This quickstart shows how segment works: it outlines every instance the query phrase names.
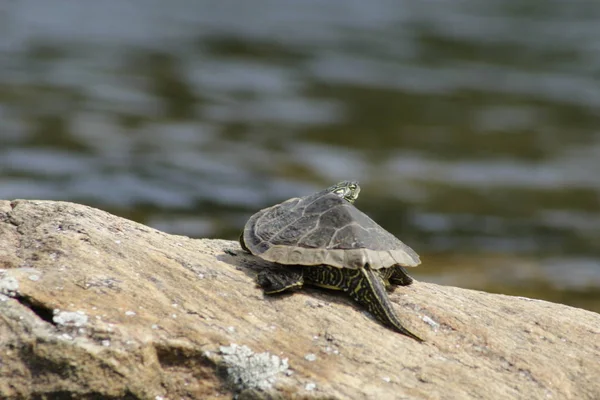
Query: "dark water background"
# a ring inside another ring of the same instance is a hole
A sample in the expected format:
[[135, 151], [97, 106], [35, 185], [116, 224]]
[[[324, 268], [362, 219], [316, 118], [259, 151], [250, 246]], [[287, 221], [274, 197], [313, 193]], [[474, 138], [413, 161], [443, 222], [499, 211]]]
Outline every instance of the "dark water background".
[[308, 194], [343, 179], [358, 179], [364, 189], [356, 205], [419, 252], [424, 262], [414, 273], [418, 279], [463, 287], [547, 299], [600, 312], [600, 1], [507, 0], [411, 1], [393, 0], [261, 0], [247, 1], [145, 0], [5, 0], [0, 3], [0, 198], [60, 199], [92, 205], [174, 234], [235, 239], [248, 216], [258, 209], [295, 196]]

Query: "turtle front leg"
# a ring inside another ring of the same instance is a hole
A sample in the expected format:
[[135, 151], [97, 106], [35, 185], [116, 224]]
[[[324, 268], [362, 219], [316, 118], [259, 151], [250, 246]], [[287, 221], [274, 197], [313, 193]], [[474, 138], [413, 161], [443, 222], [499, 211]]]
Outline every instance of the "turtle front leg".
[[347, 292], [353, 299], [367, 308], [370, 313], [387, 326], [400, 333], [410, 337], [420, 342], [424, 342], [421, 338], [404, 328], [394, 312], [391, 304], [387, 295], [383, 281], [379, 275], [367, 266], [348, 273], [347, 280]]
[[298, 267], [283, 267], [286, 269], [279, 271], [265, 270], [260, 272], [257, 276], [257, 282], [262, 288], [265, 294], [274, 294], [286, 291], [298, 289], [302, 287], [304, 283], [304, 280], [302, 268]]

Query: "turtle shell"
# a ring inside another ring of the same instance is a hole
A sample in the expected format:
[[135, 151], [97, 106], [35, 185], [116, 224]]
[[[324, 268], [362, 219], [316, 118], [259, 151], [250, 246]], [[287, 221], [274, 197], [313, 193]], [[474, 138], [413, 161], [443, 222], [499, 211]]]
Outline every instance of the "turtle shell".
[[367, 264], [374, 269], [387, 268], [396, 265], [412, 267], [420, 264], [420, 259], [416, 252], [383, 228], [349, 202], [325, 189], [324, 191], [300, 198], [292, 198], [282, 203], [262, 210], [253, 215], [246, 224], [242, 235], [243, 243], [251, 253], [265, 260], [282, 264], [311, 266], [324, 264], [340, 268], [359, 269]]

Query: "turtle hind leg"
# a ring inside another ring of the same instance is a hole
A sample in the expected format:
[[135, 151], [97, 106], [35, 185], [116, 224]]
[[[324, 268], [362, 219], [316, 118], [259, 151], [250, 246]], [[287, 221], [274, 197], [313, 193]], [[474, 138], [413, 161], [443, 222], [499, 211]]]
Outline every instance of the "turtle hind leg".
[[414, 281], [412, 277], [408, 275], [406, 271], [401, 265], [396, 265], [391, 268], [392, 270], [391, 276], [389, 278], [389, 282], [394, 285], [406, 286], [411, 285]]
[[409, 285], [413, 283], [413, 279], [409, 276], [403, 268], [398, 265], [393, 266], [388, 268], [383, 268], [376, 270], [376, 272], [384, 283], [386, 291], [391, 292], [395, 290], [396, 286], [405, 286]]
[[420, 342], [424, 342], [421, 338], [404, 328], [393, 310], [385, 289], [384, 283], [380, 276], [368, 267], [353, 271], [354, 273], [348, 276], [348, 293], [353, 299], [367, 308], [370, 313], [387, 326], [398, 332], [414, 339]]
[[262, 288], [265, 294], [274, 294], [301, 288], [304, 283], [302, 268], [285, 267], [286, 269], [281, 271], [265, 270], [260, 272], [257, 276], [257, 282]]

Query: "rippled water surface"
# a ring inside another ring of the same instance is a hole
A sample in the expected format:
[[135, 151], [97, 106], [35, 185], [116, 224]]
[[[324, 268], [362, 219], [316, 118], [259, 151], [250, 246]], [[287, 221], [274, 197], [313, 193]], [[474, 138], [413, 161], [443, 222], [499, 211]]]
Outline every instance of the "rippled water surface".
[[198, 237], [236, 238], [246, 219], [256, 210], [294, 196], [309, 194], [342, 179], [358, 179], [364, 189], [356, 205], [422, 254], [423, 265], [413, 273], [419, 279], [510, 294], [542, 298], [600, 311], [600, 3], [593, 1], [472, 0], [458, 1], [262, 1], [14, 0], [0, 3], [0, 198], [60, 199], [92, 205], [166, 231]]

